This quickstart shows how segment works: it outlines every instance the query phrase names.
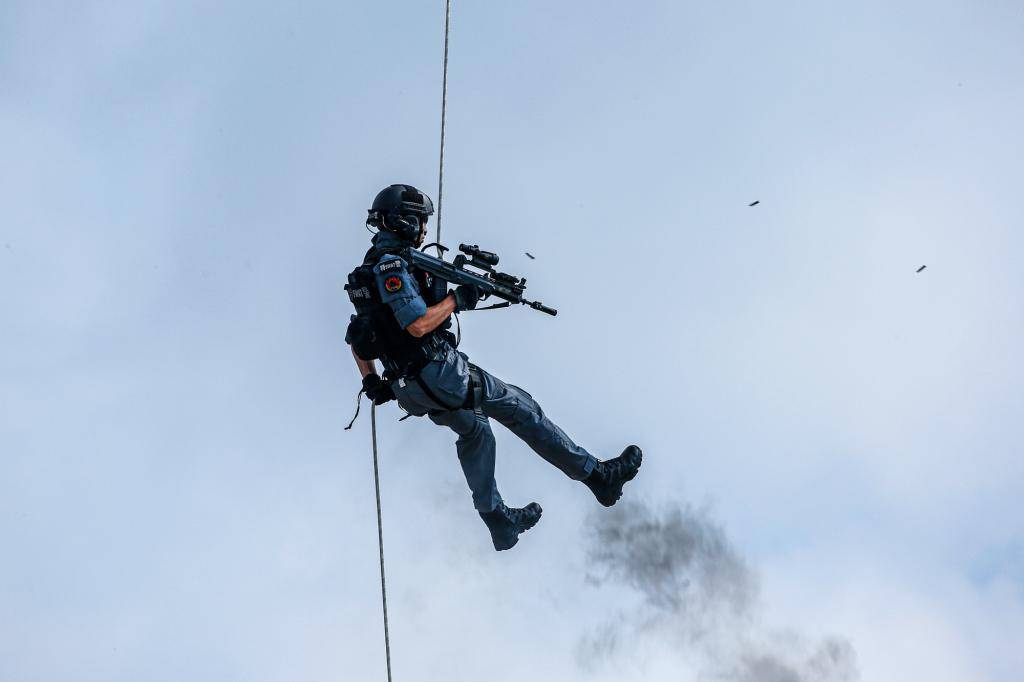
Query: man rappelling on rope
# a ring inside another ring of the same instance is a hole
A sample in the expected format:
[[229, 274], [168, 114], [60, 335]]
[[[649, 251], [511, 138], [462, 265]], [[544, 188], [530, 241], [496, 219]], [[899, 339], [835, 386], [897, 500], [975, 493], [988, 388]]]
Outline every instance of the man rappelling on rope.
[[[535, 501], [520, 509], [506, 506], [495, 483], [495, 441], [488, 418], [497, 420], [570, 478], [584, 482], [603, 506], [610, 507], [621, 497], [623, 485], [635, 477], [643, 459], [640, 448], [631, 444], [617, 457], [601, 462], [569, 438], [543, 411], [529, 393], [497, 378], [472, 363], [455, 346], [455, 337], [450, 331], [452, 313], [474, 309], [482, 296], [478, 287], [464, 283], [449, 292], [447, 282], [415, 266], [398, 254], [420, 247], [426, 237], [428, 217], [434, 213], [431, 198], [409, 185], [391, 185], [375, 196], [366, 225], [378, 229], [362, 264], [350, 274], [346, 288], [357, 310], [345, 335], [361, 374], [364, 393], [378, 406], [393, 399], [412, 416], [427, 416], [436, 424], [447, 426], [457, 433], [457, 452], [477, 510], [489, 530], [495, 550], [506, 550], [517, 544], [519, 535], [538, 523], [543, 509]], [[379, 358], [384, 368], [383, 378], [377, 374], [375, 360]]]

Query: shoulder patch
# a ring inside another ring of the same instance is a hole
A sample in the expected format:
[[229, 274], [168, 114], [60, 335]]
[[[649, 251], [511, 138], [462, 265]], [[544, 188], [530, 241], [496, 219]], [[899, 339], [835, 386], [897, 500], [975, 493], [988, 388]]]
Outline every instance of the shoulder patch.
[[384, 284], [386, 291], [393, 293], [402, 289], [402, 279], [397, 276], [390, 276], [385, 279]]
[[380, 263], [378, 266], [378, 272], [383, 273], [394, 270], [399, 270], [403, 268], [403, 261], [396, 258]]

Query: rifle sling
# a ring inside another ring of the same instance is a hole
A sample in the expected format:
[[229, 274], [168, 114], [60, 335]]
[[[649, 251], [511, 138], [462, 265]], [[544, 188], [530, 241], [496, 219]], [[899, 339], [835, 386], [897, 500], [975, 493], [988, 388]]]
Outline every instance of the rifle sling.
[[502, 303], [494, 304], [481, 308], [475, 308], [472, 310], [476, 311], [491, 310], [501, 308], [510, 307], [512, 302], [506, 301]]

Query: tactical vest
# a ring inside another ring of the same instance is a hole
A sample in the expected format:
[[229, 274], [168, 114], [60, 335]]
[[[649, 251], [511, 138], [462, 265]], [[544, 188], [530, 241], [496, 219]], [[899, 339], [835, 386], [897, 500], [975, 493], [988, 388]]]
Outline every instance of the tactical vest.
[[[395, 375], [405, 375], [415, 373], [432, 357], [435, 350], [446, 343], [454, 343], [454, 337], [448, 330], [452, 324], [450, 318], [433, 331], [418, 338], [400, 327], [392, 310], [381, 298], [373, 268], [382, 256], [395, 251], [370, 248], [362, 264], [350, 273], [345, 288], [356, 310], [356, 315], [352, 315], [346, 336], [357, 356], [366, 361], [380, 359], [388, 371]], [[421, 295], [428, 306], [436, 305], [447, 296], [447, 283], [419, 269], [409, 268], [409, 272], [418, 285]]]

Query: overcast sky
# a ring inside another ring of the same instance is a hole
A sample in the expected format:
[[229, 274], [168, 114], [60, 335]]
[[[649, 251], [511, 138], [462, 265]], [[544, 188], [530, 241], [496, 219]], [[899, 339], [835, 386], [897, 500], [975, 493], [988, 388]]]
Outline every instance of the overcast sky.
[[[395, 680], [744, 680], [732, 642], [776, 642], [804, 668], [771, 680], [1014, 681], [1024, 676], [1024, 373], [1018, 350], [1023, 336], [1024, 12], [1015, 0], [816, 2], [454, 2], [442, 240], [491, 247], [559, 317], [518, 309], [463, 315], [463, 350], [487, 370], [530, 391], [558, 423], [601, 458], [633, 441], [645, 448], [644, 467], [625, 497], [648, 505], [614, 516], [497, 425], [499, 486], [509, 504], [542, 503], [545, 517], [512, 552], [495, 553], [470, 501], [449, 432], [388, 405], [378, 411]], [[7, 0], [0, 14], [0, 680], [94, 682], [384, 680], [369, 414], [345, 433], [360, 382], [343, 338], [350, 307], [341, 285], [366, 248], [365, 211], [377, 190], [394, 181], [415, 184], [436, 198], [444, 3], [26, 2]], [[595, 552], [595, 529], [663, 513], [668, 548], [695, 536], [712, 538], [744, 599], [711, 641], [688, 602], [706, 586], [686, 555], [653, 585]], [[830, 672], [814, 661], [814, 651], [841, 652], [847, 672]]]

